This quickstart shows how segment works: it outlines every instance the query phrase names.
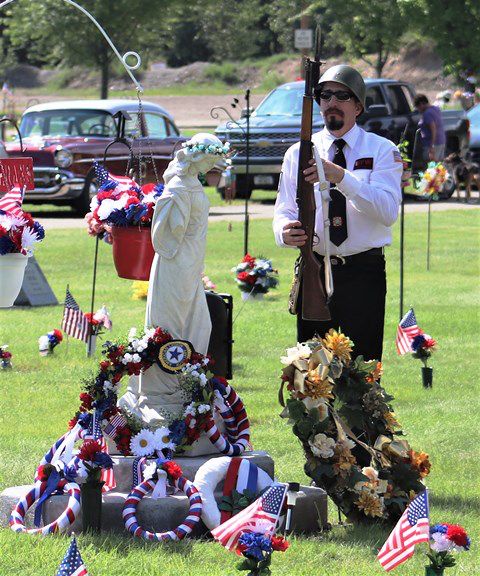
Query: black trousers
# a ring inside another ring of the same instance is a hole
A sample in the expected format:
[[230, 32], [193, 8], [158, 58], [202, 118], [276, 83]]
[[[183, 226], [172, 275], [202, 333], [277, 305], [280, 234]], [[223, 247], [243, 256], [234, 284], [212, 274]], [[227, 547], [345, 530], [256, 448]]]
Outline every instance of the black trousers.
[[[353, 357], [361, 355], [367, 360], [377, 359], [381, 361], [384, 327], [386, 284], [385, 259], [383, 255], [370, 255], [366, 254], [351, 261], [347, 260], [345, 264], [332, 264], [332, 269], [334, 285], [334, 292], [329, 305], [331, 320], [320, 322], [303, 320], [301, 316], [301, 289], [298, 303], [297, 326], [297, 338], [299, 342], [303, 342], [317, 335], [323, 337], [330, 328], [339, 329], [353, 341], [354, 345], [352, 352]], [[322, 282], [324, 277], [322, 260]]]

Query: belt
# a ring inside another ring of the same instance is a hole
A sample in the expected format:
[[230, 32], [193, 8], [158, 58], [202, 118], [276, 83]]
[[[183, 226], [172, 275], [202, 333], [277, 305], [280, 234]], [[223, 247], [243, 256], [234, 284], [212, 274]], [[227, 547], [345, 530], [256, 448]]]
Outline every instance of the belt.
[[[384, 256], [384, 250], [383, 246], [378, 248], [373, 248], [369, 250], [359, 253], [347, 256], [335, 255], [330, 255], [331, 265], [344, 265], [350, 263], [360, 262], [363, 260], [367, 260], [372, 257]], [[323, 260], [324, 256], [315, 252], [315, 256], [320, 260]]]

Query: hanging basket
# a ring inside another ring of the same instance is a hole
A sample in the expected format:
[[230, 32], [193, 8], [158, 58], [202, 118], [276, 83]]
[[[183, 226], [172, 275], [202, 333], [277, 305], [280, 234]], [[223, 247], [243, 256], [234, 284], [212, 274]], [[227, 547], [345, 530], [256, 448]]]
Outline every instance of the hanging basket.
[[28, 256], [18, 253], [10, 253], [12, 254], [0, 255], [0, 307], [9, 307], [13, 306], [15, 300], [20, 292], [28, 259]]
[[148, 281], [153, 260], [155, 254], [151, 240], [151, 227], [118, 227], [112, 226], [113, 248], [113, 257], [118, 276], [127, 279]]

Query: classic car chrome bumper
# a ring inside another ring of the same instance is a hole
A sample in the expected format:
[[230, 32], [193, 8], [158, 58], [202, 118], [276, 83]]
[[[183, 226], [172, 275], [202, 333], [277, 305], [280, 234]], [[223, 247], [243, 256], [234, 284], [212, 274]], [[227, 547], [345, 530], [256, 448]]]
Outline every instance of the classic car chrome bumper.
[[35, 190], [26, 192], [25, 201], [46, 200], [67, 200], [77, 198], [81, 195], [84, 188], [85, 178], [77, 176], [66, 170], [54, 167], [34, 167], [34, 172]]

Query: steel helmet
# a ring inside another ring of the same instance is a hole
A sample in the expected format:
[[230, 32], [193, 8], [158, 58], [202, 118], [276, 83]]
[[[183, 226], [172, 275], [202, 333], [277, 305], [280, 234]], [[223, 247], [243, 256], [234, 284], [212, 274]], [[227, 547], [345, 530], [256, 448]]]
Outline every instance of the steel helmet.
[[365, 100], [366, 92], [365, 83], [360, 73], [354, 68], [348, 65], [341, 64], [329, 68], [321, 77], [315, 90], [315, 94], [317, 95], [323, 83], [331, 81], [332, 82], [336, 82], [345, 86], [356, 96], [363, 108], [365, 108]]

